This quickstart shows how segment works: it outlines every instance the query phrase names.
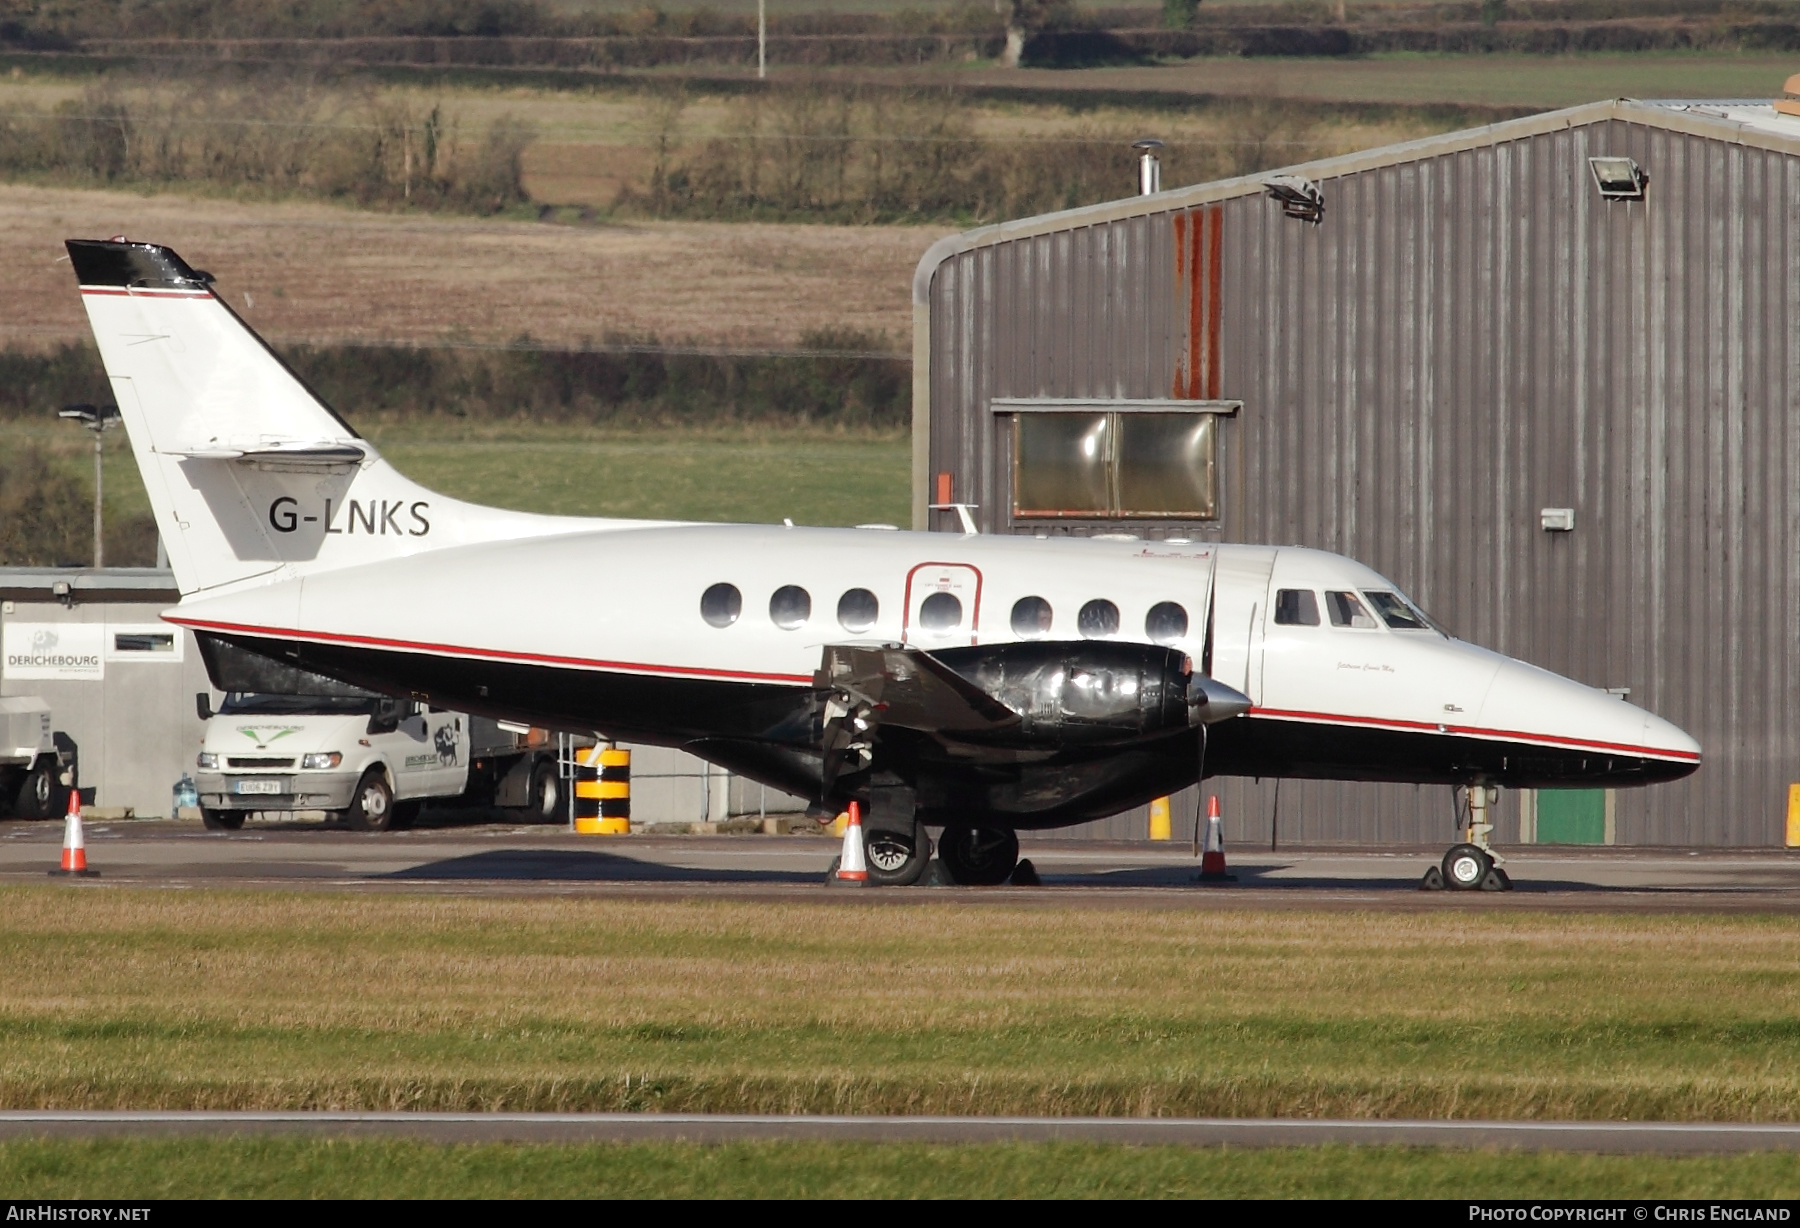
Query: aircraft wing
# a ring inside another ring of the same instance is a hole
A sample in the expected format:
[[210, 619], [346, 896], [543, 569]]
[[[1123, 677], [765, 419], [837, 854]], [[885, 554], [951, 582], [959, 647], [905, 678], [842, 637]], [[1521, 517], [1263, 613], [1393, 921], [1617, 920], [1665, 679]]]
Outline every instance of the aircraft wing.
[[1021, 716], [921, 650], [899, 646], [865, 647], [831, 645], [826, 647], [817, 683], [852, 700], [845, 708], [867, 706], [875, 724], [937, 733], [991, 731], [1018, 724]]

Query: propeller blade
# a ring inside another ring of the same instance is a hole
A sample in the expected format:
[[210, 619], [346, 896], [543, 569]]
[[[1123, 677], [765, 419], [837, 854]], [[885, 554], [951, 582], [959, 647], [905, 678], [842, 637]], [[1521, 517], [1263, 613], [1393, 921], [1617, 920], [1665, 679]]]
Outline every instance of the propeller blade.
[[1198, 766], [1196, 786], [1196, 814], [1193, 839], [1193, 856], [1197, 858], [1201, 856], [1202, 848], [1202, 824], [1204, 820], [1204, 792], [1203, 788], [1208, 737], [1208, 725], [1203, 723], [1198, 726]]

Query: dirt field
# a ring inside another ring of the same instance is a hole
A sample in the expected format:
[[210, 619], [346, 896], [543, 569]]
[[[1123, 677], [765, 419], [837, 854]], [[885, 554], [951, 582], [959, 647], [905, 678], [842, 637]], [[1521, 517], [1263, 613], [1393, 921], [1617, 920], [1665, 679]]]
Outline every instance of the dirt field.
[[171, 244], [196, 267], [213, 271], [233, 306], [272, 341], [502, 342], [524, 333], [550, 344], [571, 345], [613, 334], [754, 348], [792, 348], [809, 329], [846, 328], [883, 333], [902, 351], [910, 344], [910, 279], [919, 256], [945, 229], [655, 222], [581, 227], [384, 214], [309, 203], [257, 204], [156, 195], [2, 185], [0, 189], [0, 256], [15, 282], [0, 302], [0, 345], [43, 345], [88, 335], [60, 241], [121, 233]]

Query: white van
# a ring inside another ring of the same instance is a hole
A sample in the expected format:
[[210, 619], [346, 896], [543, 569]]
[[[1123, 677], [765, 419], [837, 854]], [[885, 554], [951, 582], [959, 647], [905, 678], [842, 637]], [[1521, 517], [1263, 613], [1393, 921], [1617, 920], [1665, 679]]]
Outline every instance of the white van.
[[214, 830], [238, 830], [249, 814], [259, 812], [323, 811], [359, 831], [382, 831], [407, 827], [428, 799], [452, 799], [465, 806], [503, 806], [520, 820], [556, 819], [563, 795], [550, 734], [339, 686], [337, 694], [285, 694], [229, 690], [216, 713], [206, 693], [196, 696], [199, 714], [208, 724], [197, 762], [196, 783], [204, 826]]

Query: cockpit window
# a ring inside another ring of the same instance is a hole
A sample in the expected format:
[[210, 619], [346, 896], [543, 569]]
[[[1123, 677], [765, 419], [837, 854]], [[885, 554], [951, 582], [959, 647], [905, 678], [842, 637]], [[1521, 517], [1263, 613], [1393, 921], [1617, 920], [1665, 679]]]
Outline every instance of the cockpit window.
[[1325, 594], [1331, 624], [1336, 627], [1346, 627], [1356, 629], [1375, 629], [1378, 625], [1354, 592], [1344, 591], [1329, 591]]
[[1319, 626], [1320, 618], [1316, 595], [1312, 590], [1279, 589], [1276, 595], [1274, 621], [1278, 625]]
[[1428, 622], [1396, 593], [1382, 590], [1365, 590], [1363, 594], [1388, 626], [1396, 630], [1431, 630]]

